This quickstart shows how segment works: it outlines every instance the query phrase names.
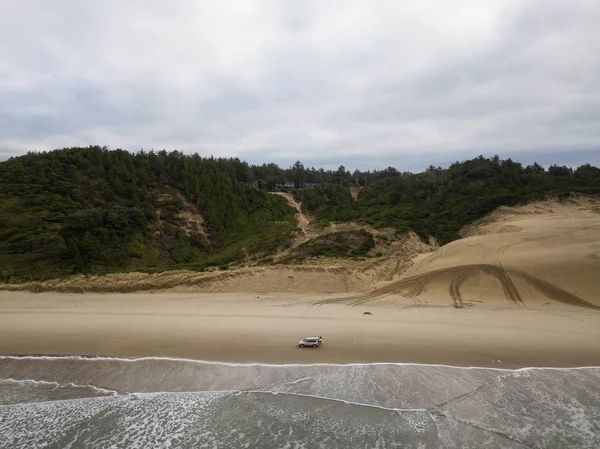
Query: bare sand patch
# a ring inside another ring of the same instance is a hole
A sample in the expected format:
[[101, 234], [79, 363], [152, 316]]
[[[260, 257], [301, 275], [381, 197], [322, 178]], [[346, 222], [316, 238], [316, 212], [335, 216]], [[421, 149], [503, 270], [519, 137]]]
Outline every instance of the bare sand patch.
[[521, 308], [538, 307], [560, 303], [600, 310], [600, 216], [594, 207], [598, 203], [586, 198], [564, 203], [548, 202], [513, 208], [502, 208], [464, 231], [468, 237], [452, 242], [429, 254], [416, 257], [411, 267], [394, 279], [395, 283], [387, 285], [369, 293], [369, 297], [396, 292], [422, 299], [426, 298], [437, 299], [445, 298], [457, 307], [464, 307], [468, 301], [493, 301]]

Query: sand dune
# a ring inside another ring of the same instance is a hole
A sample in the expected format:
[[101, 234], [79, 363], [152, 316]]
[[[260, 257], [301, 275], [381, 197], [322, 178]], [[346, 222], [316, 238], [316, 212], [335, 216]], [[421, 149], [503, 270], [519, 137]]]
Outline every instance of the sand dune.
[[453, 306], [459, 308], [476, 305], [475, 303], [497, 304], [500, 298], [503, 304], [519, 308], [541, 308], [552, 305], [560, 304], [587, 308], [600, 311], [600, 306], [595, 302], [586, 300], [550, 282], [519, 269], [487, 264], [474, 264], [470, 265], [462, 265], [430, 271], [410, 276], [382, 287], [364, 293], [319, 301], [318, 304], [345, 303], [352, 306], [363, 305], [383, 298], [388, 295], [399, 295], [414, 302], [415, 307], [423, 304], [422, 298], [429, 298], [428, 304], [444, 305], [444, 298], [450, 299]]
[[600, 216], [592, 200], [577, 199], [567, 203], [549, 202], [513, 208], [503, 208], [466, 230], [466, 234], [470, 236], [446, 245], [433, 253], [417, 256], [413, 265], [392, 283], [372, 292], [364, 298], [395, 292], [421, 299], [428, 298], [433, 300], [445, 298], [459, 308], [483, 301], [501, 301], [506, 305], [517, 307], [542, 307], [560, 303], [583, 307], [600, 309]]

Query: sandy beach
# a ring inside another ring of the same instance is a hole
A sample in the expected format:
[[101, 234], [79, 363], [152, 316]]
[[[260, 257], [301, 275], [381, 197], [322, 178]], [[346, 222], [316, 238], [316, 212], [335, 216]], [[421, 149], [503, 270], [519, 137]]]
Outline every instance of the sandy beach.
[[[127, 357], [159, 356], [233, 362], [300, 363], [406, 362], [511, 368], [530, 366], [581, 366], [600, 365], [600, 312], [566, 306], [543, 310], [516, 310], [494, 303], [467, 309], [455, 309], [444, 303], [410, 307], [406, 298], [391, 296], [367, 306], [353, 307], [343, 304], [313, 305], [334, 296], [285, 295], [164, 293], [146, 294], [77, 294], [12, 292], [2, 291], [0, 295], [0, 353], [7, 355], [41, 354], [46, 355], [97, 355]], [[310, 335], [323, 335], [324, 345], [316, 349], [301, 349], [296, 347], [297, 340]]]
[[[397, 251], [362, 268], [338, 261], [337, 266], [295, 266], [251, 267], [215, 273], [169, 272], [155, 275], [135, 273], [91, 277], [81, 276], [61, 280], [10, 287], [16, 291], [0, 290], [0, 354], [92, 355], [128, 357], [159, 356], [230, 362], [299, 363], [407, 362], [511, 368], [530, 366], [554, 366], [559, 367], [600, 365], [600, 218], [597, 199], [576, 198], [566, 203], [550, 201], [511, 208], [502, 208], [463, 230], [463, 238], [439, 248], [415, 244], [416, 237], [405, 239]], [[317, 349], [298, 349], [295, 344], [303, 337], [322, 335], [325, 344]], [[397, 273], [391, 274], [393, 264]]]

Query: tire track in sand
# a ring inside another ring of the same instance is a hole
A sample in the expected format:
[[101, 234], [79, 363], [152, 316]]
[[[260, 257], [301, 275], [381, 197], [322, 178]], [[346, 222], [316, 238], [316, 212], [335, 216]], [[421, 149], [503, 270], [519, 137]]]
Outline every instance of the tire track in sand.
[[548, 298], [561, 303], [600, 311], [600, 306], [587, 301], [579, 296], [531, 274], [519, 269], [487, 264], [471, 264], [436, 270], [397, 281], [384, 287], [360, 294], [337, 298], [330, 298], [312, 304], [319, 305], [342, 303], [346, 303], [351, 306], [357, 306], [389, 295], [396, 294], [420, 303], [416, 296], [424, 290], [427, 285], [443, 276], [453, 275], [449, 285], [449, 293], [454, 303], [454, 307], [459, 308], [464, 307], [461, 291], [461, 287], [468, 277], [479, 274], [483, 272], [494, 277], [499, 281], [508, 302], [517, 306], [526, 307], [520, 292], [513, 281], [513, 277], [520, 278], [530, 287], [538, 291]]

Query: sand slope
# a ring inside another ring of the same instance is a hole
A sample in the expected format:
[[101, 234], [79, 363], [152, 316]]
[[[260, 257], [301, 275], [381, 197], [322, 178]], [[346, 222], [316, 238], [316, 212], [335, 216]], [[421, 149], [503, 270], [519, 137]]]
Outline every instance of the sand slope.
[[549, 202], [513, 208], [502, 208], [483, 220], [465, 229], [467, 237], [444, 246], [435, 252], [417, 257], [413, 265], [394, 282], [370, 294], [371, 298], [394, 290], [419, 299], [449, 300], [458, 308], [484, 301], [499, 301], [503, 304], [516, 307], [539, 307], [550, 306], [560, 303], [600, 309], [600, 215], [597, 211], [595, 202], [588, 199], [575, 199], [567, 203]]
[[343, 266], [281, 266], [240, 268], [235, 270], [207, 272], [181, 271], [169, 271], [153, 274], [134, 272], [91, 276], [79, 275], [61, 279], [21, 284], [0, 284], [0, 290], [4, 289], [13, 291], [24, 290], [36, 292], [56, 291], [66, 293], [101, 292], [108, 293], [126, 293], [146, 291], [210, 292], [214, 293], [243, 292], [263, 293], [274, 292], [329, 293], [338, 293], [362, 291], [369, 289], [369, 284], [350, 268]]

